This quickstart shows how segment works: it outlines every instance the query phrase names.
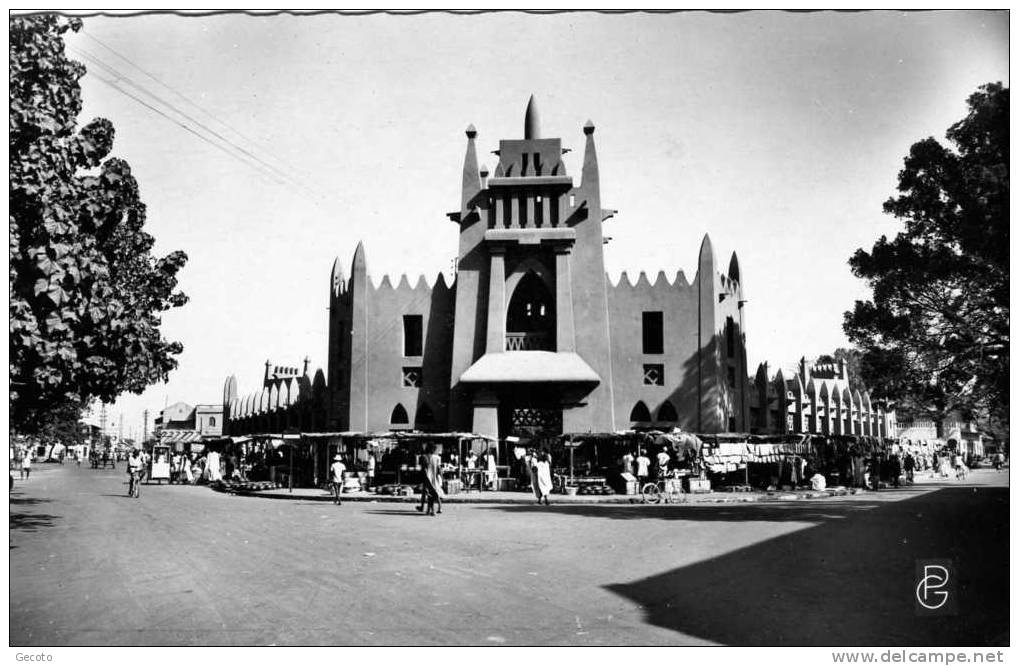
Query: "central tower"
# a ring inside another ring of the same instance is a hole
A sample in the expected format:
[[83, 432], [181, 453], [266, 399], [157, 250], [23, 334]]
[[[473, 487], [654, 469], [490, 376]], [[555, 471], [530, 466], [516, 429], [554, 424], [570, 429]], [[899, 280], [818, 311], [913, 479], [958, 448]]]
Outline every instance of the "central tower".
[[575, 185], [562, 160], [564, 152], [560, 138], [542, 139], [538, 108], [532, 95], [526, 108], [523, 140], [500, 140], [495, 173], [477, 163], [474, 126], [468, 127], [460, 210], [449, 215], [460, 227], [451, 375], [450, 426], [490, 436], [527, 435], [532, 439], [567, 432], [610, 431], [614, 428], [608, 312], [604, 264], [602, 222], [614, 213], [601, 208], [593, 123], [588, 122], [583, 129], [586, 145], [580, 185]]

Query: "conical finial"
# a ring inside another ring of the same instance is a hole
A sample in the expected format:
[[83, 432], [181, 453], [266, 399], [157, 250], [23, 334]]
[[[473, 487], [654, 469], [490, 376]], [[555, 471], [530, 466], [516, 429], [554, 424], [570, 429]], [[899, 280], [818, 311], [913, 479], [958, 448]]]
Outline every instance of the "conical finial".
[[473, 124], [469, 124], [465, 132], [467, 137], [471, 139], [475, 138], [477, 134], [477, 131]]
[[534, 95], [532, 94], [529, 99], [525, 114], [524, 140], [541, 139], [540, 124], [540, 119]]
[[488, 176], [490, 172], [487, 166], [488, 165], [482, 164], [481, 168], [480, 169], [480, 174], [483, 178], [484, 177]]
[[595, 126], [591, 120], [588, 120], [583, 127], [584, 134], [588, 135], [593, 134], [595, 130]]

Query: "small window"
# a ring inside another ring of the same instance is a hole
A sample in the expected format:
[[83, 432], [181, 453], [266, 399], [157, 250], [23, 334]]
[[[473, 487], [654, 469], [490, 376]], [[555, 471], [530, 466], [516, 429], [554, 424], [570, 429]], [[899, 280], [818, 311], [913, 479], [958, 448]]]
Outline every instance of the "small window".
[[644, 364], [643, 369], [644, 373], [643, 378], [644, 385], [664, 386], [664, 364]]
[[404, 425], [408, 423], [408, 416], [406, 410], [403, 405], [398, 403], [394, 408], [391, 414], [390, 423], [397, 425]]
[[736, 420], [734, 416], [730, 416], [728, 420], [728, 432], [736, 432]]
[[418, 388], [421, 386], [422, 378], [422, 371], [421, 367], [404, 367], [402, 370], [402, 383], [403, 387]]
[[659, 311], [655, 312], [642, 312], [642, 341], [643, 353], [648, 354], [660, 354], [664, 353], [663, 319], [663, 313]]
[[643, 401], [638, 401], [634, 406], [630, 414], [630, 422], [650, 422], [651, 418], [650, 411]]
[[727, 354], [728, 358], [733, 358], [735, 355], [735, 325], [732, 317], [728, 317], [726, 323], [726, 332]]
[[215, 417], [210, 417], [209, 420], [209, 426], [212, 427], [216, 426], [216, 421]]
[[404, 331], [404, 356], [422, 356], [422, 315], [406, 315], [403, 317]]
[[736, 369], [730, 365], [727, 369], [728, 371], [728, 383], [729, 387], [735, 389], [736, 387]]

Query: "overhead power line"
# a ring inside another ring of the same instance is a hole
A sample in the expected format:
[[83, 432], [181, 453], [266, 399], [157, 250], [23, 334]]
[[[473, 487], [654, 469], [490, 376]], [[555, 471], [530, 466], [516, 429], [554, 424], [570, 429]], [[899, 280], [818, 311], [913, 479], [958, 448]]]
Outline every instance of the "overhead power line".
[[[222, 151], [231, 157], [238, 159], [236, 155], [221, 145], [203, 135], [192, 128], [167, 114], [135, 95], [125, 90], [114, 82], [98, 75], [94, 75], [96, 79], [102, 82], [135, 101], [153, 112], [166, 119], [208, 144]], [[248, 162], [244, 162], [246, 165], [257, 169], [257, 166]], [[271, 177], [273, 176], [263, 170], [258, 170], [264, 175]], [[274, 178], [272, 179], [279, 184], [285, 184], [284, 181]]]
[[[79, 47], [69, 46], [70, 50], [91, 62], [103, 71], [114, 77], [112, 81], [92, 72], [97, 79], [156, 114], [267, 177], [276, 184], [290, 185], [308, 195], [312, 203], [317, 204], [321, 201], [328, 199], [328, 195], [310, 188], [298, 178], [280, 169], [211, 128], [138, 82], [129, 75], [104, 61], [94, 54]], [[150, 99], [154, 103], [149, 103], [117, 84], [121, 82], [125, 83]], [[216, 119], [219, 124], [229, 127], [225, 122]], [[180, 116], [184, 121], [173, 117], [170, 113]], [[192, 125], [206, 132], [208, 136], [197, 130]], [[161, 84], [169, 90], [174, 90], [165, 84]], [[174, 92], [179, 96], [186, 99], [182, 94]], [[234, 130], [235, 134], [242, 135]]]
[[197, 126], [245, 157], [241, 162], [273, 177], [273, 181], [282, 184], [289, 183], [299, 188], [307, 190], [302, 183], [229, 140], [157, 95], [153, 93], [89, 53], [78, 48], [71, 47], [72, 51], [88, 60], [118, 80], [110, 81], [93, 72], [96, 78], [160, 115], [222, 150], [233, 157], [240, 159], [236, 154], [204, 136], [178, 120], [120, 87], [115, 83], [122, 81], [146, 96]]
[[254, 146], [259, 146], [264, 152], [281, 165], [306, 177], [311, 177], [309, 173], [303, 171], [280, 157], [255, 140], [242, 133], [231, 124], [222, 120], [210, 111], [183, 93], [163, 81], [108, 44], [83, 29], [81, 33], [114, 56], [170, 92], [174, 95], [238, 137]]

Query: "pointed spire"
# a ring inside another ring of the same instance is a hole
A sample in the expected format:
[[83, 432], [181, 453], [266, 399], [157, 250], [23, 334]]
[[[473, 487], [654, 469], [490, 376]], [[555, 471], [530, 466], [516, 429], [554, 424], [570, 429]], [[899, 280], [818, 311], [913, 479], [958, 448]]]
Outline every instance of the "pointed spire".
[[540, 123], [540, 119], [534, 95], [532, 94], [529, 99], [525, 113], [524, 132], [524, 140], [541, 139]]
[[354, 254], [351, 272], [351, 278], [354, 279], [367, 275], [367, 264], [363, 242], [359, 241]]
[[472, 207], [472, 203], [476, 196], [480, 193], [482, 186], [479, 173], [475, 142], [477, 132], [472, 123], [466, 130], [468, 142], [464, 161], [462, 183], [461, 220], [465, 220]]
[[713, 247], [708, 233], [706, 233], [703, 238], [699, 254], [699, 258], [700, 262], [710, 261], [711, 265], [713, 266], [715, 262], [715, 257]]
[[739, 261], [736, 252], [733, 252], [730, 260], [728, 272], [728, 277], [738, 283], [740, 282], [740, 270]]
[[599, 172], [598, 163], [593, 134], [594, 126], [590, 120], [584, 125], [584, 133], [586, 137], [584, 159], [581, 176], [581, 187], [588, 188], [589, 186], [597, 188], [599, 181]]

